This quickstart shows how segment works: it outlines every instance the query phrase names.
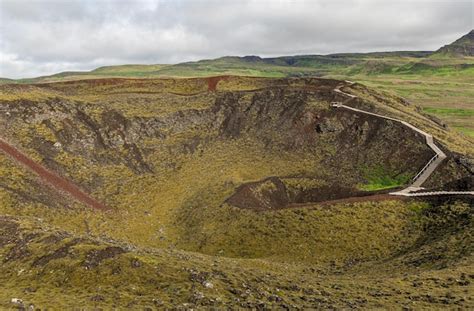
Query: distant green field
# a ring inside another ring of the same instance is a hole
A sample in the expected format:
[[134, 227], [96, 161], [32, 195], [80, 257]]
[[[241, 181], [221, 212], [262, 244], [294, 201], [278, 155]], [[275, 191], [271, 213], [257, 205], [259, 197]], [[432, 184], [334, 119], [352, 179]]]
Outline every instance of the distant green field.
[[470, 109], [450, 108], [440, 108], [426, 107], [422, 109], [425, 110], [423, 111], [437, 115], [455, 116], [468, 117], [474, 116], [474, 109]]
[[458, 131], [464, 134], [473, 138], [474, 138], [474, 129], [460, 126], [455, 126], [454, 128]]
[[106, 78], [110, 77], [119, 78], [200, 77], [222, 75], [231, 75], [265, 77], [312, 76], [347, 79], [361, 83], [378, 90], [400, 96], [423, 108], [425, 113], [434, 115], [453, 128], [473, 138], [474, 126], [474, 57], [460, 57], [447, 54], [433, 54], [429, 52], [385, 52], [383, 53], [318, 55], [296, 56], [288, 56], [273, 58], [261, 58], [257, 56], [237, 57], [228, 57], [169, 65], [125, 65], [101, 67], [88, 72], [66, 72], [46, 77], [15, 80], [3, 79], [0, 83], [20, 83], [53, 82], [69, 80]]
[[[351, 80], [359, 82], [378, 90], [394, 94], [402, 97], [406, 99], [411, 103], [422, 107], [424, 112], [436, 116], [452, 128], [470, 137], [474, 137], [473, 133], [474, 129], [474, 74], [471, 74], [467, 71], [461, 71], [455, 75], [435, 75], [403, 74], [399, 73], [395, 74], [386, 74], [374, 76], [364, 75], [360, 75], [349, 77]], [[334, 76], [337, 78], [344, 78], [344, 76]]]

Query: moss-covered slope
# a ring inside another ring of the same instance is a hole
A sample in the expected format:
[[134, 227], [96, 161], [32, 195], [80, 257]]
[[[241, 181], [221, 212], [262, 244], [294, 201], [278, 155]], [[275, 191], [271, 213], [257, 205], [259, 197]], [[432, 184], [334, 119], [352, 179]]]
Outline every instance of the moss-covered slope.
[[[359, 97], [352, 105], [405, 120], [434, 135], [450, 157], [441, 171], [430, 180], [430, 188], [456, 187], [473, 176], [467, 157], [472, 148], [454, 133], [439, 125], [399, 98], [380, 94], [359, 84], [351, 86], [343, 81], [309, 78], [273, 79], [225, 76], [208, 79], [104, 79], [45, 84], [0, 86], [0, 127], [2, 136], [37, 162], [69, 179], [112, 209], [105, 213], [93, 211], [50, 188], [26, 169], [0, 153], [0, 215], [6, 215], [0, 228], [14, 232], [2, 248], [3, 269], [0, 275], [4, 280], [1, 299], [19, 297], [45, 307], [57, 302], [58, 308], [76, 305], [118, 306], [189, 305], [281, 306], [321, 307], [358, 305], [376, 307], [380, 296], [368, 297], [364, 286], [375, 281], [365, 272], [357, 272], [360, 284], [352, 290], [350, 277], [335, 277], [332, 272], [354, 266], [362, 271], [365, 266], [390, 260], [389, 267], [400, 264], [409, 271], [410, 264], [393, 259], [431, 247], [420, 212], [431, 207], [426, 202], [390, 200], [333, 206], [313, 203], [406, 184], [432, 155], [422, 137], [397, 123], [343, 110], [331, 109], [331, 102], [344, 100], [333, 90], [337, 85], [345, 85], [344, 90]], [[461, 243], [450, 244], [441, 237], [454, 235], [431, 230], [429, 235], [440, 236], [439, 245], [458, 250], [469, 241], [468, 225], [463, 225], [455, 236], [464, 238]], [[465, 270], [459, 261], [470, 258], [470, 250], [451, 252], [452, 258], [445, 262], [450, 276]], [[394, 291], [408, 286], [397, 276], [383, 284], [393, 289], [395, 297], [409, 303], [410, 299]], [[433, 273], [428, 266], [439, 259], [426, 260], [423, 278]], [[57, 293], [57, 300], [47, 301], [46, 292]], [[436, 289], [436, 301], [441, 301], [441, 289]], [[342, 283], [343, 292], [332, 287]], [[456, 300], [463, 295], [455, 289]], [[391, 274], [378, 266], [383, 275]], [[456, 203], [461, 209], [467, 204]], [[437, 303], [423, 300], [423, 304]]]

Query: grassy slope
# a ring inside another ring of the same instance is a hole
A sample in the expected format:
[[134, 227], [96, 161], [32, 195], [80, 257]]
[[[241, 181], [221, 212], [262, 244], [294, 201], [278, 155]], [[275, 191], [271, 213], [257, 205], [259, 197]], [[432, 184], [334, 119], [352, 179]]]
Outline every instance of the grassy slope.
[[[86, 241], [74, 246], [67, 258], [53, 261], [45, 267], [30, 267], [34, 259], [54, 251], [56, 245], [44, 245], [39, 238], [26, 245], [33, 255], [8, 261], [0, 275], [5, 278], [1, 296], [2, 302], [16, 296], [41, 306], [99, 305], [108, 306], [114, 303], [123, 307], [133, 301], [140, 306], [152, 305], [158, 287], [160, 299], [167, 305], [194, 303], [195, 290], [206, 296], [236, 303], [230, 287], [245, 291], [241, 283], [251, 283], [250, 297], [240, 299], [258, 304], [262, 299], [267, 303], [271, 294], [281, 295], [285, 302], [299, 306], [316, 307], [319, 300], [304, 302], [299, 298], [313, 296], [300, 290], [284, 290], [278, 294], [277, 288], [288, 288], [304, 275], [300, 283], [310, 284], [313, 291], [327, 290], [328, 294], [315, 294], [315, 300], [327, 295], [325, 304], [343, 306], [348, 295], [350, 301], [373, 307], [380, 303], [377, 292], [389, 287], [392, 297], [383, 302], [388, 306], [396, 304], [399, 299], [408, 304], [411, 300], [396, 292], [410, 287], [416, 274], [404, 281], [398, 274], [377, 285], [366, 273], [358, 274], [358, 285], [354, 286], [352, 277], [331, 275], [322, 277], [318, 272], [306, 276], [308, 264], [316, 271], [324, 271], [332, 263], [339, 267], [360, 261], [371, 261], [391, 257], [417, 243], [423, 236], [419, 211], [428, 208], [428, 204], [416, 202], [387, 202], [344, 205], [333, 208], [319, 207], [291, 209], [259, 214], [221, 204], [239, 183], [274, 175], [317, 174], [322, 168], [317, 165], [324, 150], [313, 152], [276, 150], [272, 153], [259, 142], [245, 136], [238, 139], [215, 141], [200, 152], [168, 154], [165, 147], [148, 158], [157, 169], [154, 174], [137, 174], [122, 164], [101, 165], [67, 152], [59, 152], [54, 158], [63, 166], [70, 177], [86, 185], [93, 182], [92, 177], [99, 174], [104, 186], [94, 189], [93, 194], [107, 201], [117, 209], [113, 213], [102, 214], [61, 201], [53, 207], [36, 194], [47, 193], [24, 168], [12, 165], [6, 157], [0, 155], [1, 182], [16, 190], [12, 191], [0, 187], [0, 214], [21, 216], [28, 232], [31, 219], [41, 218], [46, 225], [70, 232], [71, 236], [83, 236], [140, 249], [169, 248], [171, 253], [160, 249], [158, 256], [127, 254], [117, 260], [110, 260], [100, 267], [84, 273], [84, 263], [89, 253], [98, 247]], [[85, 83], [17, 88], [5, 88], [1, 99], [18, 103], [29, 99], [44, 104], [48, 97], [58, 97], [66, 101], [77, 101], [93, 119], [100, 120], [104, 107], [117, 109], [129, 117], [166, 115], [185, 110], [208, 108], [215, 98], [213, 92], [194, 95], [187, 100], [181, 95], [147, 94], [147, 90], [158, 90], [164, 85], [172, 91], [181, 94], [193, 94], [208, 87], [204, 80], [178, 81], [157, 80], [146, 86], [134, 80], [122, 87], [98, 83], [93, 89]], [[374, 103], [375, 107], [414, 121], [425, 129], [441, 131], [446, 142], [455, 143], [458, 136], [448, 132], [444, 133], [409, 107], [403, 107], [394, 99], [382, 104], [366, 89], [358, 86], [349, 90]], [[58, 136], [38, 120], [31, 123], [19, 122], [17, 127], [9, 129], [9, 134], [27, 148], [38, 137], [43, 142], [55, 142]], [[228, 274], [232, 285], [226, 281], [214, 280], [215, 289], [207, 289], [191, 280], [189, 269], [207, 271], [212, 264], [218, 265], [212, 275]], [[274, 80], [241, 78], [224, 81], [220, 87], [231, 89], [249, 89], [261, 87]], [[197, 134], [208, 134], [208, 130], [195, 129], [191, 132], [179, 133], [164, 141], [150, 139], [146, 144], [172, 147]], [[184, 252], [180, 249], [233, 257], [256, 258], [260, 260], [229, 259]], [[468, 270], [469, 266], [456, 266], [445, 272], [446, 279]], [[140, 270], [132, 270], [130, 264], [135, 255], [147, 264]], [[431, 294], [441, 300], [445, 289], [437, 285]], [[28, 148], [27, 152], [41, 162], [44, 156]], [[462, 299], [462, 288], [453, 288], [455, 300]], [[385, 180], [383, 174], [368, 174], [376, 184], [379, 179]], [[74, 300], [61, 291], [63, 285], [74, 293]], [[427, 269], [420, 272], [423, 280], [435, 273]], [[166, 166], [172, 160], [180, 169], [175, 171]], [[122, 272], [117, 275], [113, 272], [118, 264]], [[388, 270], [379, 275], [391, 275], [395, 270]], [[24, 291], [28, 287], [36, 287], [36, 292]], [[114, 297], [115, 286], [122, 296]], [[3, 250], [4, 259], [10, 252], [8, 248]], [[335, 284], [342, 287], [343, 291], [331, 287]], [[428, 306], [430, 302], [420, 301], [421, 306]], [[107, 297], [98, 302], [94, 296]], [[328, 106], [316, 101], [312, 105]], [[34, 196], [32, 200], [19, 194]], [[374, 290], [373, 297], [366, 286]], [[137, 285], [124, 287], [129, 282]]]
[[[474, 129], [474, 120], [473, 116], [474, 106], [474, 67], [464, 69], [453, 68], [445, 69], [432, 69], [425, 71], [421, 70], [416, 72], [373, 75], [354, 75], [351, 79], [358, 81], [376, 89], [387, 91], [407, 99], [411, 102], [422, 107], [429, 113], [438, 117], [449, 125], [467, 135], [472, 137], [471, 133]], [[447, 109], [451, 109], [457, 113], [447, 113]], [[472, 63], [472, 59], [466, 59], [466, 63]]]
[[[3, 262], [0, 268], [0, 307], [9, 309], [11, 298], [21, 298], [27, 306], [31, 303], [37, 307], [60, 309], [78, 307], [126, 308], [163, 307], [222, 307], [227, 306], [281, 308], [288, 306], [304, 308], [338, 308], [357, 307], [374, 309], [406, 306], [431, 309], [442, 309], [449, 305], [468, 309], [474, 307], [469, 295], [472, 290], [472, 257], [464, 257], [471, 252], [472, 217], [466, 204], [458, 203], [430, 209], [426, 204], [394, 202], [335, 206], [331, 208], [296, 209], [280, 215], [265, 214], [263, 218], [249, 217], [247, 226], [261, 225], [270, 221], [278, 222], [286, 218], [294, 219], [293, 233], [281, 232], [281, 242], [292, 244], [295, 249], [304, 248], [308, 257], [314, 259], [313, 263], [283, 263], [273, 260], [255, 260], [208, 256], [179, 250], [142, 248], [115, 241], [105, 236], [79, 235], [50, 226], [42, 220], [26, 217], [0, 217], [0, 256]], [[373, 259], [395, 253], [389, 260], [373, 261], [357, 264], [360, 252], [368, 254]], [[313, 244], [307, 245], [294, 240], [300, 231], [312, 236]], [[316, 260], [322, 254], [336, 260], [327, 267]], [[397, 248], [418, 244], [425, 245], [397, 253]], [[311, 231], [300, 227], [303, 223], [311, 224]], [[280, 246], [269, 245], [269, 252]], [[394, 227], [402, 230], [393, 232]], [[440, 236], [439, 230], [446, 230]]]
[[[133, 77], [142, 78], [165, 77], [194, 77], [224, 75], [235, 75], [269, 77], [280, 77], [298, 75], [314, 75], [353, 80], [381, 90], [391, 92], [427, 109], [427, 112], [437, 116], [455, 129], [471, 137], [474, 130], [474, 119], [471, 114], [474, 109], [474, 58], [436, 54], [430, 56], [428, 53], [412, 52], [394, 52], [392, 53], [342, 54], [327, 56], [302, 56], [267, 59], [253, 58], [225, 57], [217, 59], [171, 65], [129, 65], [102, 67], [89, 72], [78, 73], [66, 73], [34, 79], [26, 79], [22, 82], [49, 82], [69, 80], [111, 77]], [[455, 115], [447, 115], [429, 108], [444, 108], [463, 109], [466, 113]]]
[[[90, 159], [82, 146], [79, 153], [66, 149], [55, 153], [53, 160], [64, 169], [63, 173], [86, 187], [91, 187], [93, 194], [125, 214], [108, 214], [97, 217], [92, 212], [85, 210], [48, 213], [48, 206], [32, 205], [23, 210], [16, 209], [17, 201], [6, 194], [2, 206], [5, 213], [29, 216], [40, 215], [52, 223], [73, 232], [84, 232], [87, 226], [94, 234], [105, 233], [119, 239], [146, 246], [167, 246], [178, 241], [185, 247], [192, 247], [186, 239], [180, 239], [183, 234], [173, 220], [184, 216], [183, 210], [196, 207], [203, 219], [214, 219], [205, 217], [207, 210], [202, 210], [201, 206], [208, 206], [215, 212], [237, 186], [244, 182], [259, 180], [269, 176], [285, 176], [298, 175], [325, 178], [328, 171], [319, 163], [326, 157], [334, 153], [331, 144], [323, 145], [317, 150], [305, 149], [285, 150], [268, 148], [251, 136], [243, 136], [237, 139], [210, 141], [191, 154], [180, 150], [169, 152], [197, 136], [205, 139], [213, 134], [208, 128], [196, 128], [169, 135], [166, 139], [151, 136], [142, 141], [143, 147], [158, 148], [146, 158], [155, 169], [153, 174], [138, 174], [122, 163], [101, 164]], [[50, 96], [62, 96], [66, 100], [80, 100], [85, 112], [98, 122], [106, 109], [116, 109], [128, 117], [142, 118], [149, 116], [169, 115], [179, 111], [210, 108], [216, 94], [206, 92], [201, 95], [191, 96], [190, 101], [181, 95], [170, 97], [164, 93], [146, 94], [146, 90], [157, 90], [158, 83], [164, 83], [174, 92], [191, 93], [208, 86], [195, 79], [194, 85], [187, 88], [185, 83], [177, 84], [172, 81], [156, 80], [146, 87], [132, 83], [119, 86], [121, 93], [115, 95], [116, 87], [108, 84], [91, 87], [80, 82], [45, 88], [32, 87], [23, 92], [4, 92], [3, 99], [14, 101], [29, 99], [43, 101]], [[45, 157], [31, 147], [35, 139], [51, 145], [58, 141], [58, 134], [66, 130], [60, 118], [50, 117], [54, 131], [43, 122], [17, 122], [7, 131], [31, 156], [40, 161]], [[441, 130], [418, 114], [410, 107], [403, 107], [394, 100], [381, 105], [365, 88], [350, 89], [380, 108], [393, 109], [384, 112], [406, 119], [426, 130], [435, 133], [449, 146], [460, 151], [470, 151], [456, 134]], [[398, 185], [407, 181], [403, 175], [395, 179], [381, 168], [367, 169], [364, 174], [369, 189]], [[2, 176], [19, 176], [8, 181], [8, 185], [20, 187], [23, 193], [34, 193], [36, 190], [16, 182], [22, 179], [21, 171], [3, 158]], [[254, 88], [273, 80], [261, 79], [232, 79], [222, 82], [222, 88], [237, 89]], [[249, 216], [244, 212], [240, 212], [241, 220], [231, 208], [222, 215], [234, 214], [225, 221], [216, 219], [213, 230], [221, 230], [229, 225], [232, 219], [236, 223], [246, 223]], [[100, 156], [106, 158], [127, 152], [123, 147], [102, 151]], [[281, 247], [280, 252], [291, 245], [278, 243], [279, 237], [275, 237], [274, 243]], [[193, 221], [190, 230], [198, 230], [203, 222]], [[252, 229], [248, 236], [240, 239], [248, 244], [252, 239]], [[126, 219], [130, 230], [123, 230], [120, 224]], [[255, 256], [260, 252], [248, 249], [248, 256]], [[293, 218], [288, 217], [288, 223], [282, 223], [283, 227], [292, 225]], [[239, 236], [236, 232], [227, 238], [231, 242]], [[88, 136], [93, 135], [85, 128], [78, 128]], [[245, 251], [241, 249], [227, 251], [236, 253]], [[313, 105], [329, 106], [316, 101]], [[160, 230], [158, 234], [149, 234], [154, 230]], [[340, 174], [339, 182], [347, 176]], [[347, 163], [349, 171], [353, 161]], [[101, 188], [95, 185], [100, 180]], [[251, 100], [243, 97], [242, 102]], [[67, 223], [63, 221], [65, 217], [69, 219]]]
[[[356, 306], [364, 308], [394, 308], [402, 306], [432, 309], [442, 308], [451, 303], [467, 309], [474, 307], [469, 295], [472, 290], [472, 207], [460, 202], [439, 206], [417, 201], [391, 201], [321, 206], [314, 204], [307, 207], [260, 213], [235, 208], [222, 203], [239, 183], [273, 175], [316, 174], [323, 149], [317, 153], [269, 151], [260, 142], [247, 137], [229, 141], [215, 141], [192, 155], [182, 152], [168, 154], [165, 150], [187, 141], [198, 133], [205, 137], [207, 131], [195, 130], [172, 135], [166, 141], [149, 139], [144, 145], [165, 147], [148, 158], [157, 169], [156, 174], [137, 174], [123, 164], [101, 165], [63, 151], [54, 157], [70, 177], [84, 185], [94, 185], [93, 176], [100, 176], [103, 187], [94, 188], [93, 195], [108, 200], [117, 210], [107, 214], [96, 213], [62, 198], [37, 182], [36, 178], [0, 154], [0, 214], [13, 216], [23, 229], [5, 244], [0, 234], [0, 308], [12, 307], [8, 300], [16, 296], [41, 308], [104, 307], [211, 306], [235, 305], [246, 308], [264, 305], [268, 307], [345, 308]], [[427, 55], [388, 54], [349, 55], [335, 57], [299, 57], [291, 67], [284, 58], [269, 60], [229, 58], [170, 66], [145, 66], [135, 65], [101, 68], [89, 73], [77, 75], [63, 74], [40, 81], [109, 77], [202, 76], [226, 74], [276, 77], [301, 74], [333, 76], [362, 82], [388, 94], [382, 104], [377, 95], [358, 85], [346, 91], [359, 95], [381, 112], [407, 120], [433, 134], [453, 150], [473, 155], [472, 145], [467, 139], [434, 125], [428, 118], [421, 116], [413, 106], [406, 107], [389, 94], [402, 95], [469, 134], [472, 129], [473, 67], [458, 68], [459, 63], [473, 64], [470, 58], [461, 60], [448, 57], [420, 58]], [[86, 113], [94, 120], [100, 120], [104, 105], [122, 112], [126, 117], [147, 117], [172, 114], [181, 110], [208, 108], [214, 99], [213, 94], [199, 95], [183, 102], [181, 94], [191, 94], [208, 87], [197, 79], [195, 84], [171, 83], [170, 90], [178, 95], [159, 96], [147, 91], [160, 89], [162, 81], [146, 88], [132, 82], [128, 87], [109, 90], [107, 84], [91, 89], [85, 84], [46, 88], [26, 84], [23, 89], [2, 89], [2, 100], [29, 100], [43, 102], [53, 96], [87, 105]], [[24, 146], [30, 146], [35, 138], [55, 143], [57, 135], [41, 122], [32, 122], [10, 130], [9, 134]], [[404, 183], [403, 175], [398, 180], [373, 167], [366, 172], [366, 190]], [[120, 247], [128, 251], [86, 269], [87, 263], [107, 246]], [[241, 79], [223, 83], [227, 88], [250, 89], [266, 84], [257, 80]], [[60, 258], [52, 259], [41, 265], [33, 264], [46, 255], [54, 254], [74, 238], [81, 238]], [[47, 236], [68, 234], [57, 243], [48, 243]], [[44, 157], [29, 147], [27, 152], [40, 162]], [[165, 165], [170, 163], [179, 167], [178, 173]], [[213, 288], [205, 287], [205, 281], [212, 282]]]

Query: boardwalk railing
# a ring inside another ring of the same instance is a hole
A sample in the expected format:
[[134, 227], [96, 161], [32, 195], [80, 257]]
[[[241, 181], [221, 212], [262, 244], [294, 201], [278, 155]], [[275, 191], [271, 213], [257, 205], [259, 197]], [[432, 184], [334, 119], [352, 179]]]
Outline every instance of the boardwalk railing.
[[[339, 102], [332, 102], [331, 106], [335, 108], [343, 108], [381, 118], [401, 123], [425, 137], [426, 143], [435, 153], [435, 154], [421, 170], [416, 176], [412, 178], [412, 184], [405, 189], [395, 192], [389, 193], [393, 195], [414, 196], [443, 195], [464, 194], [470, 195], [474, 195], [474, 191], [449, 191], [427, 192], [420, 193], [420, 192], [412, 193], [424, 188], [420, 187], [446, 157], [445, 153], [435, 144], [431, 135], [425, 132], [405, 121], [389, 117], [351, 107]], [[347, 102], [353, 99], [357, 98], [357, 96], [346, 93], [340, 89], [344, 85], [339, 85], [334, 90], [335, 92], [340, 94], [349, 98]], [[349, 86], [354, 84], [354, 82], [349, 81], [345, 81]]]
[[413, 177], [412, 180], [414, 182], [420, 177], [431, 164], [433, 162], [440, 156], [436, 153], [427, 163], [420, 171], [420, 172]]

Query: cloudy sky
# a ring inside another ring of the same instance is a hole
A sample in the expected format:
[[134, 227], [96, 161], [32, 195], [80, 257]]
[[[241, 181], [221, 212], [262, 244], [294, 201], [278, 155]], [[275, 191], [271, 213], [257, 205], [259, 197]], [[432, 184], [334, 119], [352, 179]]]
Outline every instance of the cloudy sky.
[[172, 63], [231, 55], [249, 55], [272, 56], [300, 54], [324, 54], [338, 52], [355, 52], [401, 50], [433, 50], [456, 39], [474, 28], [474, 0], [297, 0], [293, 1], [273, 0], [94, 0], [0, 0], [0, 77], [19, 78], [50, 74], [67, 70], [88, 70], [104, 65], [131, 63]]

